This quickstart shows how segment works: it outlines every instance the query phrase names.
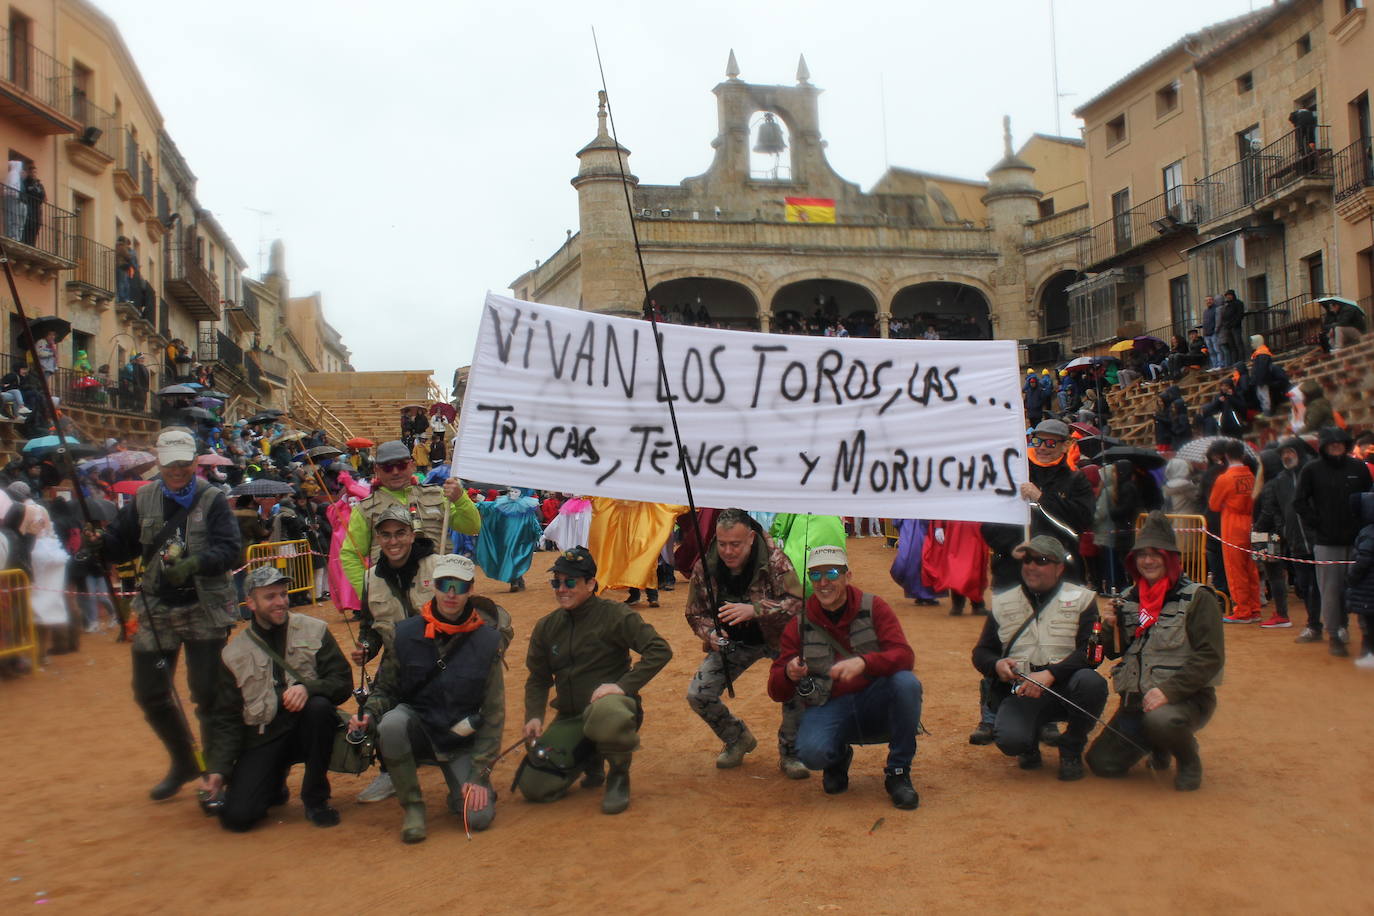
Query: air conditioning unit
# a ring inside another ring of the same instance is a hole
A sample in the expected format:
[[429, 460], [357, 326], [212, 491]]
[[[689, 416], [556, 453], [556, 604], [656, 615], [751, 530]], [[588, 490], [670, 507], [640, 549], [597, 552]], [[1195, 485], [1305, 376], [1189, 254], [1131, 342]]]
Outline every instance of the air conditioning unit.
[[648, 208], [641, 208], [640, 213], [641, 218], [652, 218], [653, 214], [652, 210]]

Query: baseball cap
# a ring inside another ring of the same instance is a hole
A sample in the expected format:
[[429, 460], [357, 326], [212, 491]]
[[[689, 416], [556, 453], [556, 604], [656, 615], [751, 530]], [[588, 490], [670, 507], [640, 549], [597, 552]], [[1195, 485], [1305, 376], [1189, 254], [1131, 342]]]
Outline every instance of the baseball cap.
[[1037, 435], [1043, 435], [1054, 436], [1064, 439], [1070, 438], [1070, 430], [1067, 424], [1060, 420], [1051, 418], [1043, 420], [1034, 428], [1033, 432]]
[[384, 464], [392, 462], [412, 460], [412, 453], [400, 440], [393, 440], [381, 444], [376, 450], [374, 461], [379, 464]]
[[284, 582], [289, 583], [291, 578], [282, 570], [273, 565], [260, 565], [250, 571], [245, 579], [245, 589], [249, 591]]
[[842, 548], [828, 545], [812, 548], [807, 555], [806, 566], [807, 570], [820, 567], [849, 567], [846, 551]]
[[1021, 559], [1028, 553], [1038, 555], [1049, 559], [1060, 564], [1067, 562], [1067, 553], [1063, 545], [1056, 539], [1048, 535], [1039, 535], [1019, 545], [1012, 552], [1013, 557]]
[[195, 459], [197, 450], [195, 437], [188, 429], [178, 426], [164, 428], [160, 433], [156, 441], [157, 458], [159, 465], [166, 465], [178, 462], [189, 462]]
[[475, 567], [472, 559], [458, 554], [450, 554], [439, 556], [432, 572], [432, 579], [455, 578], [471, 582], [475, 577]]
[[588, 578], [596, 577], [597, 568], [594, 558], [587, 548], [580, 546], [562, 552], [555, 561], [551, 572]]
[[377, 530], [387, 521], [398, 522], [408, 527], [413, 526], [413, 521], [407, 508], [394, 503], [384, 508], [373, 523], [373, 529]]

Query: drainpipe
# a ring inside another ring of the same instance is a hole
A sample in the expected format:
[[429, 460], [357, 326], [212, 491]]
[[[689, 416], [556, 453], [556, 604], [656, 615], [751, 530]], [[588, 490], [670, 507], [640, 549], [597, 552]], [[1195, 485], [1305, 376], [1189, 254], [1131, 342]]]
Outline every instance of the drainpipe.
[[1182, 47], [1193, 61], [1193, 68], [1196, 78], [1196, 90], [1199, 125], [1201, 142], [1202, 170], [1204, 178], [1211, 175], [1210, 159], [1208, 142], [1207, 121], [1205, 107], [1205, 77], [1197, 65], [1200, 55], [1194, 51], [1192, 41], [1186, 41]]

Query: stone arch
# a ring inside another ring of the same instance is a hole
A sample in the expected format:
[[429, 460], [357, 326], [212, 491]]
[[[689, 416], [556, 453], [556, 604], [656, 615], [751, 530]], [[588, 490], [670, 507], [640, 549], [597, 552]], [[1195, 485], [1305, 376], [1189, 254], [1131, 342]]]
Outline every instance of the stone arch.
[[895, 336], [918, 337], [932, 324], [942, 339], [992, 339], [990, 297], [977, 286], [956, 280], [942, 279], [913, 283], [903, 287], [893, 296], [890, 308], [893, 319], [901, 322], [902, 327]]
[[773, 330], [785, 333], [822, 333], [825, 327], [837, 322], [841, 322], [851, 336], [880, 337], [879, 297], [865, 282], [837, 276], [795, 276], [790, 282], [780, 282], [775, 288], [770, 301], [771, 322]]
[[[650, 298], [657, 306], [664, 319], [673, 322], [749, 330], [759, 330], [759, 300], [754, 290], [740, 280], [700, 275], [689, 271], [672, 271], [684, 275], [670, 277], [661, 275], [656, 278], [650, 292]], [[705, 318], [701, 317], [704, 308]]]
[[1080, 274], [1075, 269], [1064, 267], [1053, 272], [1040, 284], [1035, 297], [1036, 309], [1039, 314], [1039, 332], [1044, 337], [1056, 336], [1066, 333], [1070, 330], [1072, 322], [1068, 299], [1067, 287], [1077, 279]]

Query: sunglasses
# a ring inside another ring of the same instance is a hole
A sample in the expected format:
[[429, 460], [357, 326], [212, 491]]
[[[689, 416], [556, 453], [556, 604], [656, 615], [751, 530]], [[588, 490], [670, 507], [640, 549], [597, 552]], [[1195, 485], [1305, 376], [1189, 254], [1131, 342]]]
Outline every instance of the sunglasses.
[[409, 464], [409, 461], [393, 461], [377, 465], [378, 469], [384, 472], [391, 473], [395, 473], [406, 470]]
[[1055, 438], [1031, 437], [1028, 441], [1030, 446], [1036, 448], [1052, 448], [1063, 444], [1064, 440]]
[[1055, 564], [1057, 561], [1047, 557], [1029, 554], [1022, 557], [1021, 562], [1023, 566], [1027, 565], [1046, 566]]
[[434, 584], [436, 590], [450, 594], [461, 595], [468, 593], [472, 584], [470, 580], [465, 580], [453, 577], [446, 577], [441, 579], [436, 580]]
[[550, 581], [550, 585], [554, 589], [562, 588], [571, 589], [575, 588], [582, 579], [582, 577], [566, 577], [562, 578], [555, 578]]
[[838, 568], [830, 568], [823, 570], [808, 570], [807, 575], [810, 581], [814, 583], [819, 583], [823, 578], [827, 581], [836, 582], [845, 570]]

